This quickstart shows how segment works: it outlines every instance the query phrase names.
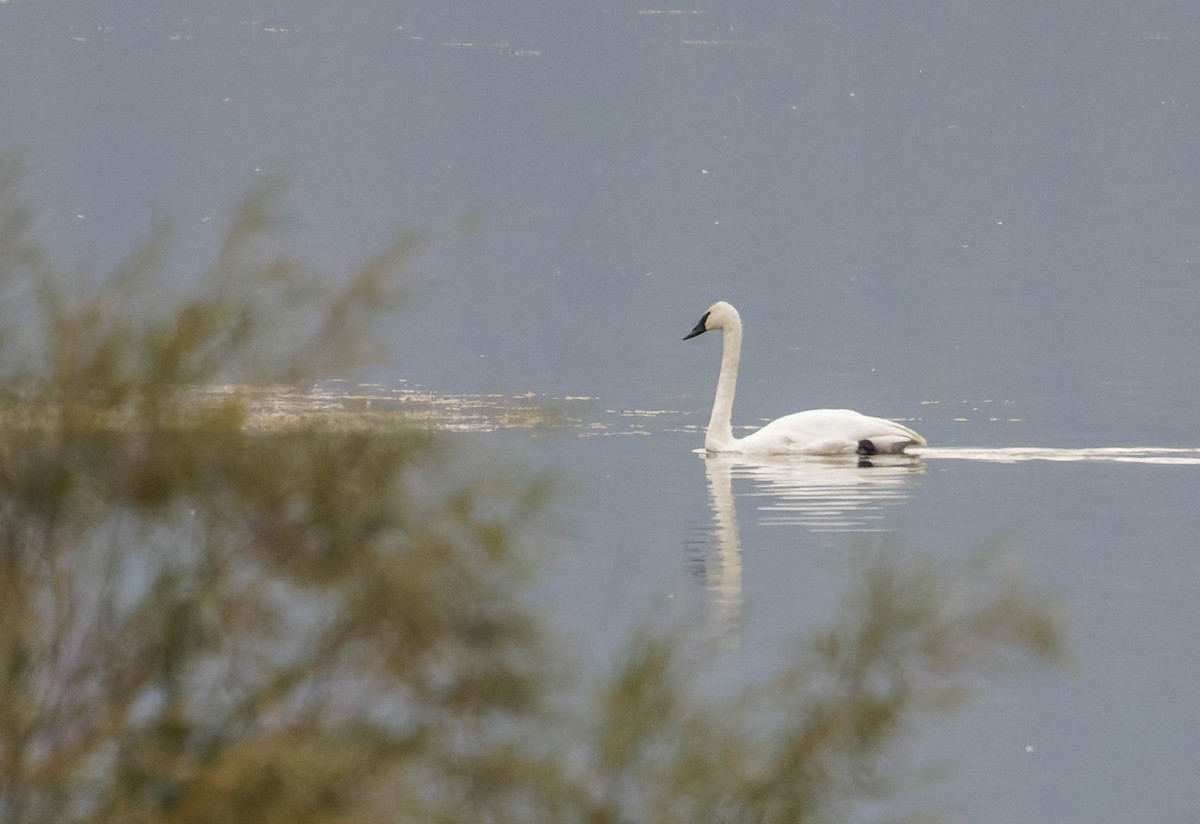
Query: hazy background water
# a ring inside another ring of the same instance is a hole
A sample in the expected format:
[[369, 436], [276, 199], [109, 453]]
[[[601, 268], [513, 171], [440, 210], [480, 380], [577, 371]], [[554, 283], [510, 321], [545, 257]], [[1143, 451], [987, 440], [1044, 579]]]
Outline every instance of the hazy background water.
[[[388, 332], [395, 356], [366, 376], [446, 393], [573, 398], [582, 422], [533, 439], [525, 430], [479, 436], [486, 447], [562, 473], [569, 541], [548, 593], [586, 644], [604, 647], [647, 605], [684, 602], [735, 626], [745, 667], [762, 667], [780, 640], [822, 618], [844, 581], [853, 547], [887, 534], [898, 546], [955, 556], [1006, 541], [1044, 587], [1063, 598], [1073, 625], [1071, 670], [988, 690], [969, 713], [930, 734], [926, 755], [955, 757], [949, 798], [975, 821], [1186, 821], [1200, 804], [1193, 770], [1200, 747], [1200, 594], [1194, 461], [1129, 463], [1064, 452], [1054, 461], [932, 453], [915, 467], [806, 471], [716, 466], [697, 457], [717, 366], [717, 339], [679, 340], [715, 298], [734, 301], [748, 326], [736, 420], [747, 424], [809, 406], [844, 405], [909, 421], [938, 448], [1195, 447], [1200, 251], [1200, 6], [1189, 2], [837, 2], [683, 5], [442, 2], [333, 4], [309, 2], [41, 2], [0, 1], [0, 147], [27, 149], [41, 230], [71, 266], [111, 267], [164, 215], [174, 226], [173, 278], [193, 278], [210, 257], [232, 203], [261, 174], [284, 167], [292, 173], [293, 246], [336, 273], [367, 256], [403, 226], [433, 226], [437, 238], [421, 263], [422, 294]], [[469, 213], [480, 225], [464, 235], [454, 227]]]

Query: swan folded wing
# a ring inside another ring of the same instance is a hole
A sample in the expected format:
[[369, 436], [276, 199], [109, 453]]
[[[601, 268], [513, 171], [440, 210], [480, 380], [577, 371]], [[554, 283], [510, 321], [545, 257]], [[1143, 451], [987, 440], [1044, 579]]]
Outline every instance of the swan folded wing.
[[870, 441], [875, 452], [886, 453], [901, 452], [908, 445], [924, 445], [924, 439], [911, 429], [893, 421], [869, 416], [848, 409], [817, 409], [792, 414], [772, 421], [739, 442], [744, 452], [805, 454], [822, 455], [853, 453], [859, 450], [863, 441]]

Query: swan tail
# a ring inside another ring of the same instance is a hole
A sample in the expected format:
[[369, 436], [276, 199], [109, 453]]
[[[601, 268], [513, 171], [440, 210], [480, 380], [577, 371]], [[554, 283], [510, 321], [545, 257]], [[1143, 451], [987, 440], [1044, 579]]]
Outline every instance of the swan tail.
[[861, 455], [869, 455], [881, 453], [900, 453], [910, 446], [926, 446], [927, 442], [925, 438], [911, 428], [890, 420], [892, 431], [883, 435], [860, 440], [856, 452]]

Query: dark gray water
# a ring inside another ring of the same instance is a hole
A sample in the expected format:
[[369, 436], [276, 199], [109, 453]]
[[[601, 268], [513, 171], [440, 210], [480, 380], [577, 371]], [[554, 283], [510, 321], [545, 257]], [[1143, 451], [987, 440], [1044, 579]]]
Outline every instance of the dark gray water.
[[915, 746], [916, 761], [949, 763], [948, 777], [932, 784], [933, 808], [986, 822], [1189, 820], [1200, 798], [1192, 778], [1200, 723], [1195, 697], [1200, 686], [1197, 535], [1200, 521], [1194, 502], [1200, 451], [1129, 450], [1115, 455], [1083, 450], [932, 450], [922, 459], [867, 469], [813, 460], [762, 466], [729, 464], [690, 453], [699, 436], [659, 432], [651, 436], [572, 439], [561, 444], [563, 460], [585, 482], [582, 537], [561, 572], [561, 598], [582, 625], [602, 636], [634, 615], [679, 609], [677, 602], [701, 598], [703, 616], [740, 643], [735, 656], [746, 673], [762, 672], [796, 635], [825, 624], [863, 546], [883, 546], [887, 552], [966, 563], [997, 555], [1019, 564], [1036, 584], [1059, 599], [1069, 623], [1070, 664], [1064, 669], [1001, 679], [982, 688], [964, 713], [929, 724]]
[[[586, 397], [577, 423], [534, 439], [523, 429], [476, 436], [574, 480], [565, 504], [573, 535], [546, 598], [599, 647], [618, 638], [628, 615], [664, 601], [688, 602], [739, 633], [744, 665], [760, 668], [780, 642], [826, 615], [856, 542], [887, 536], [898, 549], [958, 556], [1001, 542], [1068, 608], [1073, 666], [986, 691], [965, 715], [930, 732], [928, 751], [957, 765], [944, 793], [973, 821], [1190, 821], [1200, 801], [1193, 770], [1200, 743], [1200, 576], [1197, 454], [1195, 434], [1200, 283], [1200, 8], [1191, 2], [843, 3], [688, 5], [436, 2], [359, 4], [190, 2], [44, 3], [0, 1], [0, 148], [27, 150], [42, 231], [66, 263], [111, 267], [164, 215], [174, 224], [173, 278], [199, 274], [238, 195], [270, 169], [292, 171], [293, 246], [336, 273], [363, 259], [404, 226], [433, 226], [437, 238], [416, 273], [425, 295], [389, 331], [395, 358], [366, 376], [461, 396]], [[734, 423], [751, 424], [805, 407], [846, 406], [910, 422], [933, 446], [919, 462], [885, 467], [723, 465], [697, 457], [719, 358], [715, 340], [679, 341], [716, 298], [739, 306], [748, 329]], [[469, 212], [482, 226], [466, 236], [451, 228]]]

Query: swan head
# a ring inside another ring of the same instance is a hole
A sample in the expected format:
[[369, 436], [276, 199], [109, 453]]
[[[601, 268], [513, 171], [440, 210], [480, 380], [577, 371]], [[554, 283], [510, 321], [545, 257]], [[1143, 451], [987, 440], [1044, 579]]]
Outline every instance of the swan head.
[[736, 309], [726, 301], [718, 301], [711, 306], [692, 330], [683, 340], [687, 340], [714, 329], [723, 329], [731, 325], [740, 325], [740, 317]]

